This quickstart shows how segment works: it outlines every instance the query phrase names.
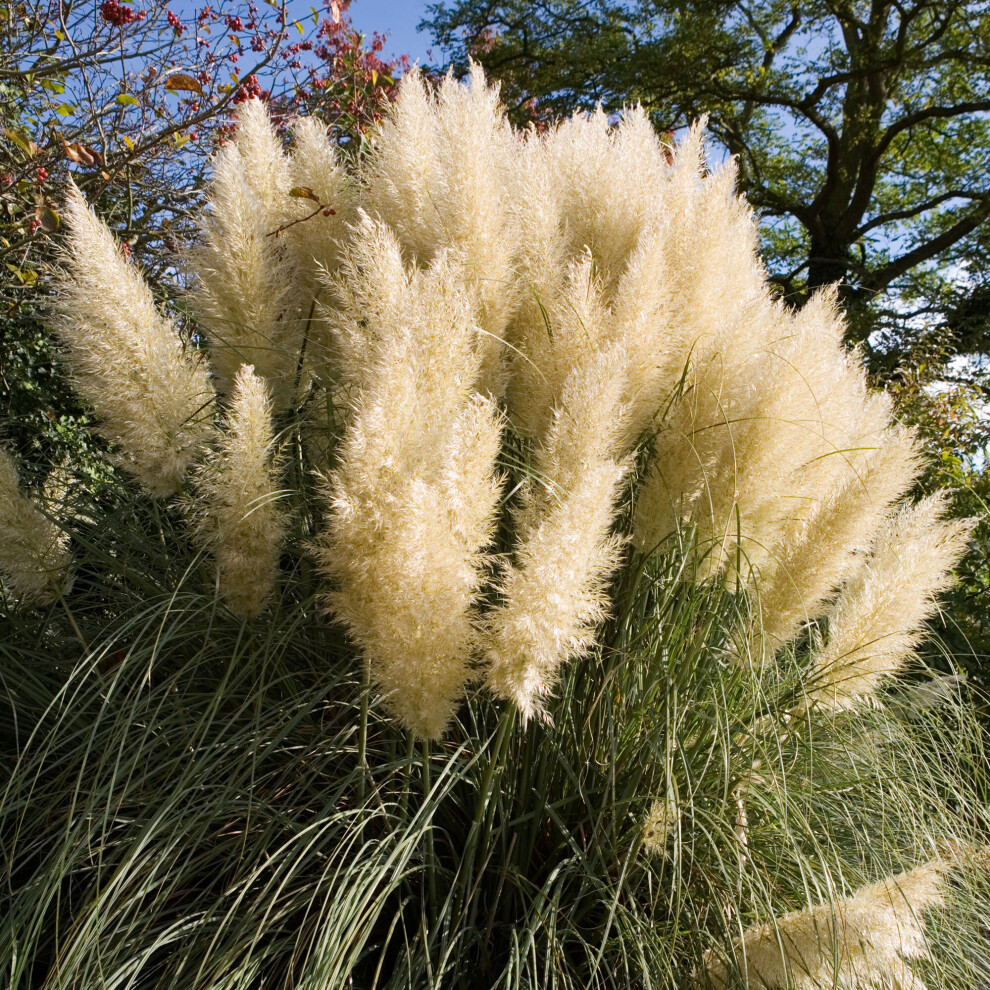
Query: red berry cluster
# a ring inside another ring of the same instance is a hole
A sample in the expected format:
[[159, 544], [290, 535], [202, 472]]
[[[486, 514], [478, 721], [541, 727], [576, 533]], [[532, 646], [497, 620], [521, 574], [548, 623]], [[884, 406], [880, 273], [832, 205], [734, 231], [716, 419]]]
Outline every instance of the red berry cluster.
[[181, 22], [177, 15], [176, 15], [171, 11], [167, 11], [167, 19], [168, 23], [175, 33], [176, 37], [180, 37], [185, 32], [186, 28]]
[[269, 94], [261, 88], [260, 83], [256, 75], [251, 74], [242, 82], [233, 101], [235, 103], [240, 103], [250, 99], [263, 99]]
[[144, 11], [136, 12], [129, 7], [123, 5], [116, 0], [105, 0], [100, 6], [100, 12], [103, 19], [114, 26], [123, 27], [133, 22], [144, 20], [146, 15]]
[[38, 167], [36, 174], [36, 181], [38, 185], [42, 185], [49, 177], [49, 173], [47, 171], [44, 167]]

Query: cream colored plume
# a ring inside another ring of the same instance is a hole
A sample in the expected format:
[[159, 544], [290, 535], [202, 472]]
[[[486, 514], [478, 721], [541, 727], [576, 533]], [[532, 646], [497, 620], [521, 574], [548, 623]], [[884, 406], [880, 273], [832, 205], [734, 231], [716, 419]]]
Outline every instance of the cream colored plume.
[[826, 602], [857, 567], [859, 556], [869, 545], [875, 531], [882, 526], [891, 506], [902, 497], [917, 475], [921, 458], [912, 432], [892, 426], [867, 442], [866, 449], [837, 452], [828, 460], [843, 469], [840, 475], [809, 494], [802, 513], [796, 514], [792, 525], [785, 527], [769, 559], [748, 581], [754, 595], [756, 615], [751, 633], [751, 654], [755, 658], [771, 653], [797, 634], [805, 623], [820, 616]]
[[386, 225], [372, 220], [362, 211], [349, 242], [341, 257], [338, 271], [328, 280], [333, 303], [323, 312], [330, 324], [336, 363], [335, 376], [344, 393], [359, 389], [369, 381], [370, 369], [376, 367], [393, 343], [396, 327], [408, 318], [409, 296], [414, 275], [403, 259], [400, 245], [395, 235]]
[[616, 125], [601, 108], [589, 115], [577, 115], [563, 122], [542, 139], [530, 134], [528, 139], [541, 141], [547, 158], [546, 176], [550, 184], [549, 192], [558, 205], [559, 223], [566, 238], [568, 259], [573, 259], [590, 250], [597, 271], [612, 295], [645, 228], [656, 218], [664, 187], [669, 179], [668, 156], [641, 106], [627, 110]]
[[903, 507], [886, 520], [874, 538], [869, 555], [863, 559], [828, 613], [827, 640], [824, 648], [815, 654], [806, 679], [809, 686], [808, 700], [827, 707], [845, 708], [861, 697], [871, 695], [884, 678], [897, 674], [922, 637], [925, 621], [935, 608], [936, 596], [954, 583], [950, 572], [964, 552], [972, 524], [970, 520], [944, 520], [945, 497], [933, 496]]
[[630, 465], [618, 452], [624, 409], [621, 398], [627, 361], [620, 348], [592, 353], [569, 377], [544, 443], [534, 452], [534, 474], [516, 518], [517, 540], [513, 558], [499, 580], [500, 604], [484, 617], [484, 653], [487, 685], [497, 696], [512, 700], [526, 719], [542, 713], [565, 662], [592, 649], [597, 629], [608, 613], [607, 582], [620, 561], [622, 539], [612, 534], [619, 494]]
[[[662, 315], [649, 310], [658, 286], [655, 258], [643, 259], [640, 244], [664, 214], [663, 191], [668, 179], [667, 151], [658, 142], [643, 112], [630, 110], [614, 129], [600, 111], [589, 118], [576, 117], [543, 135], [530, 131], [520, 149], [517, 178], [521, 295], [507, 333], [512, 373], [509, 389], [509, 409], [513, 422], [525, 434], [538, 437], [547, 424], [548, 411], [559, 398], [567, 376], [583, 355], [610, 341], [624, 345], [638, 374], [630, 385], [638, 393], [643, 377], [650, 378], [656, 350], [665, 345], [666, 327]], [[628, 272], [639, 259], [630, 287]], [[595, 311], [593, 318], [581, 301], [582, 297]]]
[[287, 525], [287, 513], [281, 505], [280, 471], [272, 429], [272, 411], [267, 384], [247, 365], [241, 367], [234, 380], [222, 430], [219, 435], [215, 457], [208, 458], [200, 470], [195, 501], [188, 504], [199, 543], [212, 552], [216, 565], [218, 590], [233, 612], [248, 619], [261, 612], [272, 593]]
[[469, 294], [479, 331], [475, 344], [481, 356], [482, 389], [497, 396], [504, 387], [502, 340], [521, 288], [516, 276], [519, 230], [515, 217], [517, 204], [513, 186], [518, 168], [518, 143], [498, 101], [497, 88], [487, 86], [481, 68], [472, 63], [468, 85], [458, 84], [450, 73], [431, 96], [417, 69], [404, 75], [397, 104], [383, 126], [367, 162], [364, 203], [371, 214], [389, 226], [397, 236], [406, 260], [425, 266], [441, 251], [454, 251], [463, 267], [463, 289]]
[[693, 535], [702, 578], [724, 575], [754, 591], [758, 609], [748, 648], [755, 655], [774, 650], [822, 612], [824, 604], [850, 573], [892, 504], [908, 490], [920, 467], [912, 435], [892, 426], [889, 401], [869, 394], [859, 358], [844, 350], [844, 327], [832, 289], [818, 294], [798, 313], [771, 298], [756, 250], [756, 228], [747, 205], [733, 193], [734, 171], [730, 166], [705, 175], [700, 130], [694, 129], [676, 151], [656, 197], [662, 205], [645, 224], [619, 283], [610, 316], [610, 338], [623, 340], [637, 374], [630, 379], [630, 437], [652, 434], [653, 462], [636, 496], [633, 538], [640, 551], [650, 552], [676, 531]]
[[57, 327], [76, 386], [85, 403], [97, 411], [100, 432], [113, 443], [118, 461], [155, 496], [176, 492], [185, 473], [212, 428], [212, 395], [206, 362], [178, 336], [175, 326], [158, 311], [150, 291], [136, 267], [125, 259], [111, 231], [91, 212], [77, 188], [69, 181], [65, 212], [69, 227]]
[[293, 257], [301, 287], [308, 298], [322, 293], [324, 273], [335, 271], [343, 242], [348, 238], [348, 225], [355, 220], [356, 192], [336, 149], [323, 125], [313, 118], [298, 118], [293, 125], [293, 143], [287, 165], [291, 187], [288, 205], [289, 221], [284, 232], [286, 244]]
[[290, 194], [285, 207], [287, 212], [282, 235], [292, 263], [294, 284], [290, 301], [302, 326], [307, 363], [317, 371], [333, 376], [332, 340], [327, 322], [322, 316], [323, 310], [330, 301], [326, 281], [337, 269], [343, 244], [349, 237], [348, 226], [356, 220], [356, 190], [325, 127], [313, 118], [299, 118], [293, 124], [293, 143], [288, 162]]
[[300, 201], [288, 196], [293, 183], [289, 163], [269, 122], [263, 102], [249, 99], [239, 106], [235, 140], [223, 146], [214, 159], [207, 206], [201, 222], [201, 240], [190, 251], [190, 262], [196, 278], [189, 297], [195, 314], [208, 332], [211, 359], [221, 393], [228, 393], [242, 364], [249, 364], [268, 382], [276, 412], [292, 403], [305, 326], [299, 314], [294, 256], [286, 246], [284, 226], [299, 215]]
[[930, 959], [930, 949], [925, 932], [925, 914], [944, 905], [944, 874], [951, 864], [945, 860], [937, 860], [863, 888], [850, 897], [788, 914], [774, 921], [749, 928], [734, 949], [734, 965], [731, 970], [723, 960], [709, 959], [708, 976], [716, 988], [736, 987], [737, 981], [729, 975], [738, 970], [748, 990], [776, 990], [786, 987], [796, 990], [827, 990], [839, 986], [855, 990], [875, 990], [878, 986], [895, 990], [925, 990], [925, 985], [911, 968], [907, 961]]
[[14, 459], [0, 448], [0, 582], [26, 603], [44, 603], [55, 597], [65, 585], [70, 562], [66, 534], [45, 516], [31, 500], [20, 494], [18, 474]]
[[[500, 492], [493, 465], [501, 443], [501, 421], [493, 401], [475, 390], [481, 365], [473, 293], [464, 288], [465, 273], [457, 257], [441, 252], [427, 269], [404, 268], [397, 243], [386, 227], [366, 220], [355, 232], [356, 242], [338, 289], [340, 351], [348, 369], [349, 428], [339, 448], [339, 466], [330, 478], [328, 527], [318, 549], [323, 570], [331, 582], [327, 603], [361, 648], [372, 679], [387, 693], [387, 703], [406, 727], [425, 737], [439, 738], [452, 717], [470, 675], [477, 638], [474, 625], [477, 596], [489, 564], [485, 551], [491, 539]], [[365, 307], [363, 302], [380, 292], [380, 305]]]

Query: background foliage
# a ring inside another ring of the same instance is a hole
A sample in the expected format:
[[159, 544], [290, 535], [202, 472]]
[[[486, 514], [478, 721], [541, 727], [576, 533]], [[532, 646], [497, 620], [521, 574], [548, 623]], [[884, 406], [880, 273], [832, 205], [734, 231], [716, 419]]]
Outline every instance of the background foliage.
[[319, 11], [311, 7], [304, 21], [289, 20], [284, 6], [246, 1], [213, 9], [207, 4], [181, 17], [163, 0], [137, 4], [37, 1], [0, 7], [0, 324], [3, 439], [42, 473], [69, 457], [86, 463], [94, 478], [106, 470], [97, 465], [101, 446], [88, 432], [86, 415], [62, 383], [57, 354], [45, 322], [64, 185], [70, 174], [117, 232], [122, 251], [140, 261], [160, 300], [174, 299], [179, 255], [194, 235], [210, 153], [230, 135], [239, 101], [262, 94], [280, 117], [304, 111], [318, 113], [334, 130], [342, 147], [357, 155], [365, 134], [393, 96], [397, 65], [380, 60], [383, 37], [362, 38], [347, 20], [348, 0], [327, 0]]

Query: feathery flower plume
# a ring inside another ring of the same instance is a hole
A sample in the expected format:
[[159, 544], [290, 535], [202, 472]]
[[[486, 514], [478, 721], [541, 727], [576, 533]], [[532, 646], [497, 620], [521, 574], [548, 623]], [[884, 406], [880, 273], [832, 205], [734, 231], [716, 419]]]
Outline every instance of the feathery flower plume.
[[589, 250], [611, 297], [644, 228], [657, 211], [658, 193], [668, 179], [668, 159], [644, 110], [638, 106], [627, 110], [615, 127], [601, 108], [589, 115], [577, 115], [563, 122], [544, 139], [530, 134], [530, 140], [542, 140], [548, 160], [547, 176], [552, 184], [552, 194], [559, 204], [561, 225], [567, 238], [570, 260]]
[[18, 472], [13, 458], [0, 448], [0, 577], [9, 588], [26, 602], [44, 602], [54, 598], [65, 582], [70, 562], [66, 534], [44, 516], [31, 500], [20, 494]]
[[312, 118], [299, 118], [293, 124], [293, 144], [288, 162], [290, 194], [285, 203], [286, 215], [282, 234], [293, 265], [295, 283], [290, 301], [302, 326], [308, 362], [318, 370], [332, 374], [332, 341], [327, 322], [322, 315], [323, 308], [330, 302], [326, 278], [338, 268], [342, 243], [348, 239], [348, 225], [355, 221], [356, 191], [323, 125]]
[[[607, 341], [622, 342], [632, 356], [634, 348], [629, 331], [638, 331], [643, 324], [626, 318], [639, 312], [634, 302], [615, 319], [608, 319], [609, 307], [622, 305], [616, 286], [647, 227], [654, 221], [667, 170], [666, 155], [643, 112], [630, 110], [617, 128], [611, 128], [604, 113], [568, 120], [544, 136], [530, 132], [519, 150], [515, 192], [520, 251], [519, 276], [524, 286], [505, 338], [511, 343], [509, 405], [511, 419], [524, 434], [538, 437], [547, 424], [548, 411], [559, 398], [567, 375], [582, 356]], [[578, 284], [594, 285], [595, 306], [601, 311], [595, 320], [574, 320], [565, 310], [581, 298]], [[658, 340], [652, 336], [638, 357], [648, 368]], [[569, 335], [561, 328], [569, 324], [575, 328]]]
[[809, 513], [783, 535], [761, 573], [752, 575], [749, 584], [754, 593], [758, 616], [751, 631], [751, 655], [757, 657], [772, 651], [797, 634], [804, 623], [819, 616], [825, 602], [857, 567], [856, 551], [865, 551], [877, 526], [881, 526], [890, 507], [903, 496], [917, 475], [920, 457], [912, 432], [893, 426], [871, 443], [872, 450], [854, 452], [868, 455], [865, 461], [855, 458], [847, 467], [847, 477], [815, 495]]
[[[842, 351], [836, 334], [842, 327], [824, 294], [810, 304], [809, 318], [794, 315], [770, 298], [756, 248], [756, 229], [748, 204], [734, 193], [735, 171], [731, 165], [705, 175], [701, 130], [694, 129], [674, 152], [668, 180], [662, 187], [663, 210], [640, 240], [617, 301], [627, 323], [636, 326], [638, 364], [644, 368], [637, 392], [637, 425], [656, 424], [654, 468], [639, 497], [635, 539], [641, 549], [650, 550], [684, 523], [698, 527], [698, 542], [708, 551], [716, 572], [731, 555], [737, 510], [745, 514], [743, 533], [751, 553], [770, 542], [782, 519], [792, 515], [808, 492], [794, 485], [793, 470], [822, 453], [813, 443], [829, 420], [822, 407], [836, 391]], [[853, 374], [833, 402], [840, 406], [863, 376]], [[819, 365], [831, 373], [821, 382], [816, 375]], [[732, 298], [731, 309], [720, 303]]]
[[650, 853], [661, 856], [665, 854], [669, 841], [677, 832], [680, 815], [676, 802], [672, 794], [668, 794], [665, 799], [653, 801], [642, 827], [641, 840], [644, 848]]
[[823, 990], [837, 986], [866, 990], [880, 986], [898, 990], [924, 990], [925, 985], [904, 960], [924, 960], [931, 957], [924, 922], [926, 911], [944, 906], [944, 876], [952, 862], [938, 859], [861, 889], [848, 898], [794, 912], [747, 930], [734, 952], [734, 967], [730, 970], [724, 961], [711, 959], [707, 965], [708, 975], [714, 987], [725, 988], [736, 985], [730, 976], [737, 966], [749, 990], [775, 990], [784, 986], [800, 990]]
[[480, 350], [482, 390], [497, 396], [504, 388], [502, 341], [520, 289], [515, 274], [518, 238], [512, 182], [517, 169], [518, 143], [499, 103], [497, 87], [487, 87], [482, 69], [472, 62], [468, 86], [459, 84], [449, 72], [434, 96], [430, 96], [417, 69], [404, 75], [398, 101], [385, 122], [369, 160], [366, 201], [369, 212], [390, 227], [401, 243], [406, 260], [426, 266], [441, 250], [455, 251], [463, 268], [463, 289], [469, 294], [479, 331], [475, 346]]
[[370, 373], [393, 343], [394, 328], [408, 318], [410, 287], [414, 277], [403, 259], [400, 244], [386, 225], [372, 220], [361, 210], [350, 241], [341, 256], [338, 270], [329, 280], [332, 296], [331, 305], [324, 312], [329, 323], [333, 338], [336, 377], [343, 392], [358, 390], [370, 380]]
[[950, 572], [964, 552], [972, 524], [969, 520], [944, 520], [945, 498], [934, 495], [902, 508], [888, 518], [875, 537], [870, 554], [861, 563], [828, 613], [827, 645], [813, 657], [808, 679], [811, 688], [807, 700], [832, 708], [850, 707], [858, 698], [871, 695], [884, 678], [897, 674], [922, 637], [924, 622], [934, 609], [936, 596], [954, 583]]
[[[859, 549], [889, 505], [906, 491], [919, 468], [913, 440], [890, 427], [890, 402], [868, 394], [862, 368], [842, 348], [843, 325], [832, 292], [819, 293], [799, 314], [768, 298], [750, 235], [732, 243], [712, 233], [712, 254], [698, 269], [720, 272], [735, 280], [741, 301], [731, 314], [704, 318], [713, 291], [719, 296], [726, 290], [711, 285], [700, 298], [686, 279], [668, 305], [675, 324], [693, 329], [679, 340], [678, 359], [656, 378], [670, 390], [666, 396], [644, 384], [641, 394], [654, 397], [659, 412], [652, 469], [638, 496], [634, 536], [638, 548], [648, 552], [681, 526], [692, 528], [702, 562], [701, 577], [718, 575], [738, 556], [743, 570], [735, 579], [761, 588], [764, 629], [774, 646], [797, 630], [845, 576], [852, 551]], [[710, 176], [693, 192], [711, 218], [704, 230], [734, 230], [740, 235], [753, 223], [726, 189], [716, 189]], [[680, 381], [672, 385], [672, 373], [679, 369]], [[667, 267], [673, 274], [678, 263], [672, 258]]]
[[[426, 270], [404, 269], [396, 240], [382, 225], [365, 220], [355, 232], [357, 243], [343, 270], [355, 280], [340, 280], [340, 353], [349, 355], [365, 333], [364, 361], [350, 364], [350, 423], [339, 449], [339, 465], [330, 480], [330, 510], [326, 533], [318, 549], [323, 570], [333, 583], [327, 603], [362, 650], [371, 678], [388, 693], [388, 705], [408, 728], [426, 737], [439, 739], [452, 716], [471, 671], [471, 657], [476, 645], [473, 607], [488, 564], [485, 549], [491, 540], [500, 487], [493, 468], [501, 440], [501, 421], [493, 401], [474, 390], [481, 367], [471, 294], [463, 290], [463, 271], [454, 257], [441, 253]], [[380, 290], [386, 303], [365, 310], [362, 302]]]
[[201, 223], [202, 239], [189, 253], [196, 279], [190, 297], [194, 312], [208, 332], [211, 359], [221, 393], [227, 394], [242, 364], [250, 364], [268, 382], [276, 412], [285, 408], [292, 400], [304, 329], [295, 306], [294, 258], [286, 246], [282, 229], [300, 207], [289, 195], [292, 183], [288, 161], [271, 127], [263, 102], [249, 99], [240, 105], [235, 140], [222, 147], [214, 159], [214, 173], [209, 186], [209, 202]]
[[567, 382], [574, 369], [609, 344], [609, 313], [603, 299], [603, 287], [589, 250], [563, 267], [563, 276], [548, 295], [531, 303], [538, 305], [541, 329], [525, 342], [519, 341], [518, 358], [510, 384], [509, 401], [514, 420], [524, 434], [539, 440], [544, 439]]
[[284, 206], [292, 211], [288, 219], [295, 222], [285, 228], [286, 242], [302, 280], [306, 283], [310, 294], [321, 292], [324, 273], [335, 271], [342, 243], [347, 237], [349, 224], [355, 219], [355, 191], [335, 147], [323, 125], [313, 118], [298, 118], [293, 125], [293, 143], [287, 165], [291, 190], [296, 192]]
[[287, 523], [286, 513], [278, 503], [279, 465], [274, 452], [271, 404], [266, 383], [246, 364], [236, 375], [226, 411], [226, 422], [218, 440], [218, 457], [205, 463], [199, 473], [197, 498], [188, 506], [199, 542], [213, 552], [217, 568], [219, 591], [233, 612], [248, 619], [262, 611], [273, 589]]
[[625, 354], [614, 347], [591, 356], [570, 375], [545, 441], [535, 453], [535, 476], [516, 520], [518, 536], [513, 562], [498, 582], [502, 604], [484, 617], [484, 647], [487, 685], [497, 696], [514, 701], [525, 719], [541, 714], [564, 662], [593, 648], [596, 629], [608, 613], [607, 581], [618, 564], [623, 541], [611, 534], [618, 496], [630, 465], [615, 452], [623, 427], [622, 389], [625, 379]]
[[159, 313], [147, 285], [134, 265], [124, 258], [112, 233], [90, 210], [80, 192], [70, 180], [66, 203], [69, 234], [57, 327], [77, 388], [85, 402], [98, 412], [100, 432], [114, 444], [119, 463], [138, 478], [150, 493], [161, 496], [177, 490], [182, 478], [212, 428], [210, 404], [212, 397], [206, 364], [197, 353], [183, 344], [173, 324]]

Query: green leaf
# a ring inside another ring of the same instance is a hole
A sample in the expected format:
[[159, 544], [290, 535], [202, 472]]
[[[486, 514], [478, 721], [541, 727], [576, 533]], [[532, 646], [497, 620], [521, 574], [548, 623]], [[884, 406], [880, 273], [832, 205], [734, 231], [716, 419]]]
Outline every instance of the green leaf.
[[47, 233], [53, 233], [59, 228], [60, 222], [58, 214], [51, 208], [46, 206], [40, 207], [36, 210], [36, 216], [40, 223], [42, 229]]
[[3, 133], [21, 149], [26, 154], [30, 155], [30, 142], [26, 135], [19, 131], [12, 128], [6, 128]]
[[56, 113], [63, 117], [71, 115], [75, 113], [75, 108], [73, 105], [66, 103], [62, 103], [54, 109]]
[[139, 106], [140, 104], [138, 100], [133, 95], [126, 93], [121, 93], [116, 98], [116, 103], [120, 105], [129, 106]]

